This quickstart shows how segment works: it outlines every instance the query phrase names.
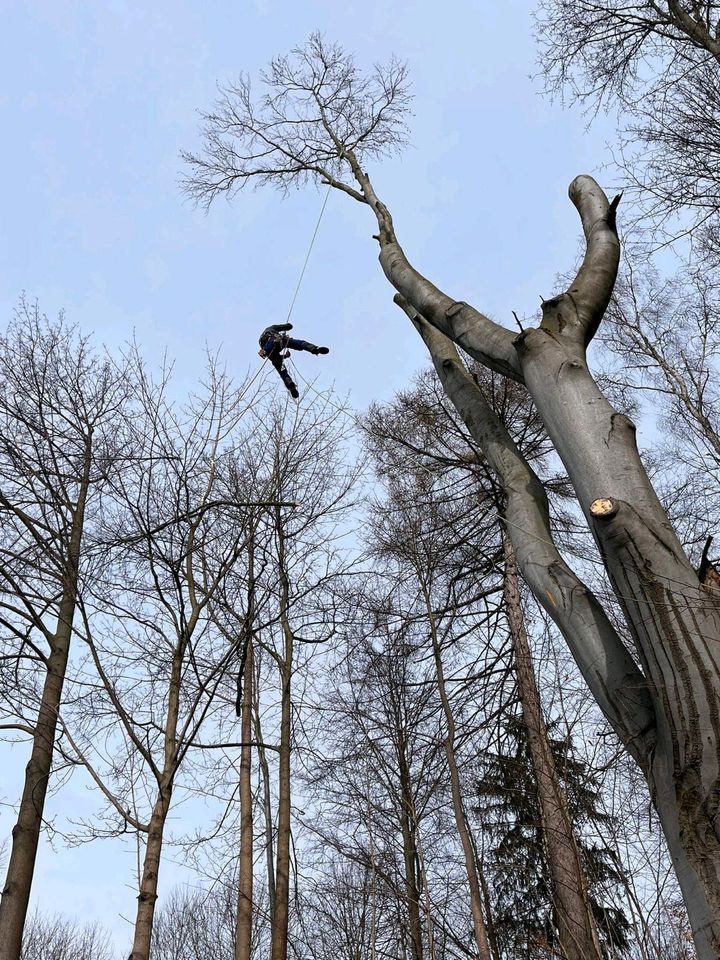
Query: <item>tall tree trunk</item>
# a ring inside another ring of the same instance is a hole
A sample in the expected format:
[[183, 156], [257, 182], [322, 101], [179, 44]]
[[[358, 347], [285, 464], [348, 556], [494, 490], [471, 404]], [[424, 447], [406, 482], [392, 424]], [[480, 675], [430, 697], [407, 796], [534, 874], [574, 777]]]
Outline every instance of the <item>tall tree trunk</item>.
[[253, 726], [257, 750], [262, 787], [263, 801], [262, 807], [264, 824], [266, 873], [268, 889], [268, 910], [270, 922], [272, 927], [275, 910], [275, 862], [273, 821], [271, 797], [271, 782], [269, 765], [263, 739], [259, 697], [260, 661], [260, 655], [256, 658], [257, 666], [253, 682], [254, 686], [253, 707]]
[[[645, 775], [665, 835], [689, 915], [699, 960], [718, 960], [720, 946], [720, 595], [700, 582], [652, 486], [637, 449], [634, 423], [611, 406], [588, 370], [586, 352], [610, 300], [619, 262], [619, 242], [615, 222], [616, 199], [611, 205], [593, 179], [582, 175], [572, 182], [569, 194], [581, 217], [587, 243], [584, 261], [568, 290], [542, 304], [543, 323], [516, 336], [466, 305], [445, 295], [412, 268], [396, 241], [386, 209], [368, 194], [381, 226], [381, 263], [389, 280], [421, 318], [417, 326], [427, 343], [434, 338], [422, 329], [422, 317], [486, 365], [525, 384], [569, 477], [598, 547], [632, 636], [641, 672], [597, 603], [560, 558], [527, 543], [535, 531], [548, 526], [542, 492], [537, 491], [527, 463], [525, 488], [512, 486], [511, 473], [519, 479], [518, 452], [477, 399], [464, 402], [471, 389], [453, 371], [457, 362], [442, 345], [432, 351], [437, 370], [469, 425], [474, 417], [477, 436], [509, 496], [517, 501], [515, 526], [509, 528], [522, 571], [535, 596], [559, 625], [600, 706]], [[544, 566], [536, 565], [541, 551], [546, 553]]]
[[253, 672], [254, 668], [253, 659], [252, 638], [248, 637], [243, 683], [243, 697], [241, 711], [241, 752], [239, 785], [240, 801], [240, 844], [238, 897], [235, 950], [235, 960], [250, 960], [251, 954], [253, 911], [253, 820], [252, 797], [252, 745]]
[[143, 866], [143, 871], [139, 891], [133, 943], [129, 960], [149, 960], [150, 954], [159, 876], [159, 872], [164, 834], [164, 830], [170, 806], [172, 794], [172, 783], [160, 786], [150, 819]]
[[[275, 886], [275, 909], [272, 924], [272, 937], [271, 960], [286, 960], [289, 916], [290, 868], [290, 823], [291, 801], [290, 766], [291, 744], [291, 668], [286, 658], [286, 666], [283, 672], [283, 689], [282, 693], [279, 762], [277, 829]], [[292, 655], [292, 639], [286, 641], [286, 654]]]
[[23, 790], [16, 824], [12, 831], [12, 847], [0, 907], [0, 960], [19, 960], [33, 878], [46, 797], [53, 759], [58, 720], [77, 604], [77, 592], [82, 538], [89, 487], [93, 437], [89, 435], [86, 444], [82, 478], [73, 517], [66, 564], [63, 573], [62, 595], [55, 632], [51, 642], [40, 705], [34, 733], [30, 759], [26, 767]]
[[430, 628], [438, 689], [446, 724], [447, 730], [444, 746], [448, 766], [454, 817], [463, 852], [466, 873], [470, 895], [470, 902], [474, 939], [480, 960], [490, 960], [491, 956], [482, 904], [483, 900], [478, 866], [465, 813], [455, 748], [456, 727], [454, 716], [447, 692], [442, 657], [435, 618], [429, 594], [423, 585], [426, 607]]
[[[428, 948], [429, 960], [436, 960], [435, 946], [434, 927], [432, 915], [432, 904], [430, 895], [428, 871], [421, 837], [416, 825], [416, 844], [418, 856], [418, 872], [419, 884], [423, 891], [424, 909], [426, 920]], [[417, 819], [413, 808], [413, 821], [417, 826]]]
[[164, 740], [164, 757], [163, 768], [158, 780], [158, 789], [149, 825], [141, 882], [139, 891], [133, 945], [129, 960], [149, 960], [156, 903], [164, 830], [171, 802], [174, 779], [177, 769], [177, 731], [180, 708], [182, 668], [185, 650], [198, 619], [195, 611], [188, 623], [187, 631], [178, 638], [178, 643], [173, 655], [168, 692], [168, 701]]
[[518, 688], [537, 786], [543, 835], [547, 851], [551, 877], [552, 896], [557, 920], [560, 947], [565, 960], [602, 960], [602, 954], [588, 891], [587, 881], [568, 810], [566, 796], [558, 778], [553, 754], [547, 735], [522, 610], [515, 556], [509, 539], [504, 535], [505, 569], [504, 596], [513, 647]]
[[376, 960], [377, 946], [377, 875], [375, 865], [374, 843], [370, 813], [370, 804], [368, 804], [369, 856], [370, 860], [371, 880], [371, 916], [370, 939], [370, 960]]
[[[634, 424], [609, 406], [586, 367], [584, 351], [554, 340], [550, 329], [529, 332], [520, 353], [526, 378], [549, 433], [565, 465], [599, 547], [616, 594], [635, 639], [635, 645], [655, 707], [657, 744], [641, 763], [659, 815], [691, 920], [700, 958], [720, 957], [720, 596], [701, 585], [647, 477], [637, 452]], [[545, 310], [548, 326], [558, 322], [558, 306]], [[545, 359], [541, 381], [537, 358], [540, 353]]]
[[241, 751], [239, 785], [240, 805], [240, 844], [238, 890], [235, 945], [235, 960], [250, 960], [251, 956], [253, 912], [253, 873], [254, 863], [252, 783], [252, 731], [254, 692], [253, 685], [254, 675], [253, 630], [255, 622], [255, 544], [254, 535], [257, 528], [254, 526], [248, 542], [248, 570], [247, 604], [242, 639], [244, 646], [244, 662], [242, 672], [242, 700], [240, 708], [241, 728]]
[[400, 815], [403, 850], [406, 896], [411, 953], [412, 960], [423, 960], [423, 951], [422, 928], [420, 913], [420, 882], [418, 866], [419, 862], [415, 833], [415, 824], [413, 814], [414, 806], [410, 773], [407, 757], [407, 748], [399, 717], [397, 717], [398, 752], [400, 779]]
[[271, 928], [271, 960], [286, 960], [288, 943], [290, 876], [291, 783], [290, 778], [291, 740], [291, 688], [294, 639], [288, 616], [289, 600], [289, 584], [285, 563], [285, 536], [279, 507], [275, 509], [278, 538], [278, 561], [281, 591], [280, 604], [280, 618], [284, 641], [284, 654], [281, 669], [282, 692], [281, 697], [281, 720], [279, 758], [276, 872], [275, 877], [275, 908]]

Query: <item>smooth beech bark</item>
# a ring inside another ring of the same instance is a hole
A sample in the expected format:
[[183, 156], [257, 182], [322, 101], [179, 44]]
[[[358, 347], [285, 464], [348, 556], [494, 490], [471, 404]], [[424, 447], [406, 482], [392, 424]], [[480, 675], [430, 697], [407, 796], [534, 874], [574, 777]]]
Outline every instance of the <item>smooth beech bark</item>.
[[720, 662], [720, 599], [714, 590], [701, 585], [668, 520], [639, 457], [632, 421], [612, 408], [587, 369], [586, 349], [609, 302], [620, 256], [614, 208], [591, 177], [579, 177], [571, 184], [570, 195], [581, 216], [588, 246], [579, 273], [566, 292], [544, 303], [542, 324], [513, 338], [522, 376], [573, 485], [633, 637], [640, 668], [589, 590], [577, 579], [554, 547], [541, 485], [487, 405], [444, 335], [407, 299], [411, 284], [396, 299], [413, 320], [428, 346], [444, 386], [502, 482], [507, 496], [507, 526], [524, 577], [537, 599], [556, 621], [603, 712], [643, 771], [660, 818], [691, 922], [699, 958], [710, 960], [720, 954]]
[[[696, 843], [680, 833], [680, 804], [675, 792], [672, 744], [656, 720], [658, 695], [634, 661], [593, 594], [571, 570], [554, 545], [543, 486], [520, 453], [458, 357], [454, 344], [418, 316], [402, 298], [396, 298], [411, 317], [429, 348], [436, 369], [449, 396], [496, 473], [504, 491], [507, 504], [505, 520], [521, 572], [537, 600], [557, 623], [588, 685], [611, 725], [645, 774], [666, 837], [693, 928], [698, 955], [704, 960], [715, 957], [714, 941], [718, 936], [712, 879], [706, 892], [702, 873], [694, 866]], [[669, 690], [683, 695], [673, 682]], [[705, 604], [716, 603], [707, 592]], [[659, 754], [657, 745], [664, 743], [664, 750]], [[647, 622], [658, 623], [654, 616]]]

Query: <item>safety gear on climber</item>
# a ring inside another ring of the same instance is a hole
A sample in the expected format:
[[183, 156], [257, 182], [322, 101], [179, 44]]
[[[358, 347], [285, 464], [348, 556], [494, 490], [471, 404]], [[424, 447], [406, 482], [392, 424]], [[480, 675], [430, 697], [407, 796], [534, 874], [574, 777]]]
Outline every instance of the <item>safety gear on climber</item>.
[[305, 351], [317, 355], [325, 355], [329, 353], [329, 348], [315, 345], [306, 341], [292, 338], [285, 335], [285, 331], [292, 329], [292, 323], [269, 325], [261, 334], [259, 340], [260, 348], [259, 355], [269, 360], [278, 372], [291, 395], [295, 400], [300, 396], [296, 385], [285, 367], [284, 360], [290, 356], [290, 350]]

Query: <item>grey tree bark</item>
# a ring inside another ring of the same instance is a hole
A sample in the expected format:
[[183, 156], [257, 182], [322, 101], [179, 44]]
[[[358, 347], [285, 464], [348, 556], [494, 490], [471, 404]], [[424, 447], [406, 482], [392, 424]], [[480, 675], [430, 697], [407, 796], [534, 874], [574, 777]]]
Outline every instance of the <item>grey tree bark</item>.
[[[683, 811], [683, 791], [674, 786], [684, 772], [693, 780], [699, 770], [683, 768], [680, 749], [674, 753], [671, 728], [658, 711], [673, 699], [682, 716], [684, 691], [672, 678], [672, 659], [664, 662], [671, 679], [669, 690], [656, 685], [639, 669], [592, 593], [572, 572], [553, 543], [544, 493], [538, 480], [488, 406], [447, 339], [414, 314], [415, 323], [430, 348], [436, 368], [449, 395], [500, 478], [507, 497], [506, 524], [523, 576], [538, 600], [559, 626], [592, 692], [610, 722], [646, 776], [666, 837], [693, 927], [699, 957], [714, 957], [718, 935], [717, 882], [712, 875], [717, 861], [711, 852], [698, 851], [697, 822]], [[662, 597], [659, 614], [648, 617], [652, 595], [649, 591], [626, 616], [632, 626], [631, 612], [654, 628], [657, 656], [667, 641], [678, 650], [676, 640], [664, 637], [659, 628], [668, 621]], [[709, 664], [697, 679], [702, 698], [717, 685], [717, 675]], [[700, 598], [711, 613], [717, 601], [698, 584], [695, 594], [688, 590], [686, 602]], [[695, 628], [697, 641], [708, 652], [706, 628]], [[699, 715], [693, 724], [697, 738], [702, 721]], [[703, 817], [703, 802], [695, 805], [695, 814]], [[645, 567], [645, 576], [651, 576], [654, 569], [650, 561]], [[713, 733], [705, 742], [712, 754]], [[643, 628], [642, 639], [648, 644], [651, 640]], [[646, 559], [634, 553], [640, 565]], [[686, 608], [688, 617], [694, 617], [694, 611]], [[680, 820], [687, 822], [681, 834]], [[605, 509], [614, 510], [612, 501]]]

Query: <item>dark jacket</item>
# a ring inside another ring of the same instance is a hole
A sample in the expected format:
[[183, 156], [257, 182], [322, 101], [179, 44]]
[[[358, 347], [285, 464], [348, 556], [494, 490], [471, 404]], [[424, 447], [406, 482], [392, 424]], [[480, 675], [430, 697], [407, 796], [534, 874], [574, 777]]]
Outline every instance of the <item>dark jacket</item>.
[[289, 322], [284, 324], [277, 324], [271, 325], [264, 329], [260, 336], [259, 341], [260, 346], [264, 348], [264, 344], [269, 340], [275, 339], [281, 333], [292, 329], [293, 325]]

